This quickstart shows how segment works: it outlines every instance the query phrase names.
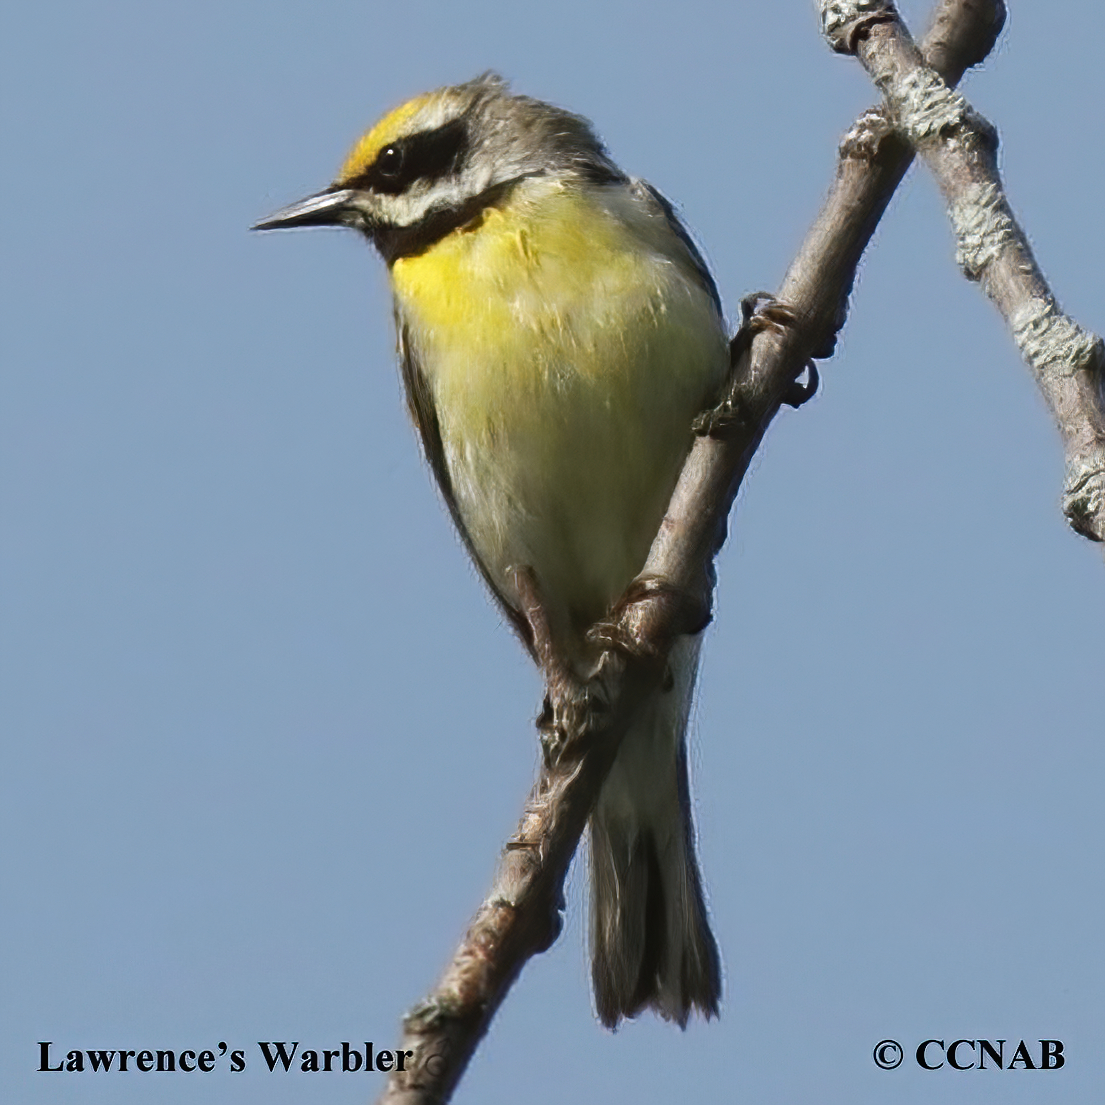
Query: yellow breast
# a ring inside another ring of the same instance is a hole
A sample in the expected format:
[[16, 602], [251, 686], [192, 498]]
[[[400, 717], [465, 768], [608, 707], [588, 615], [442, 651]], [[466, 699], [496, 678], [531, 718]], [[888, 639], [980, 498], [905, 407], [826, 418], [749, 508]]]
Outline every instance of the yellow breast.
[[594, 186], [537, 177], [518, 186], [507, 205], [486, 209], [478, 219], [416, 256], [395, 260], [391, 273], [397, 307], [433, 396], [457, 506], [478, 556], [496, 582], [513, 566], [533, 567], [563, 632], [574, 632], [600, 616], [642, 565], [691, 440], [690, 422], [716, 392], [727, 366], [724, 326], [681, 241], [661, 214], [624, 186]]

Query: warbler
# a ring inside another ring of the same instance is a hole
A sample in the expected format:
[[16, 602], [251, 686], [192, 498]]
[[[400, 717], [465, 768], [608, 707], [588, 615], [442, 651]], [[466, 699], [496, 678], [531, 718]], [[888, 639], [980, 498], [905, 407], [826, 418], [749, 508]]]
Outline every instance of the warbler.
[[[374, 244], [388, 266], [405, 396], [430, 466], [460, 535], [496, 601], [538, 659], [542, 634], [567, 666], [582, 673], [596, 656], [585, 631], [606, 614], [643, 566], [691, 443], [693, 418], [716, 397], [729, 368], [727, 331], [718, 291], [701, 255], [669, 202], [653, 187], [620, 171], [586, 119], [545, 102], [513, 93], [495, 73], [421, 95], [390, 113], [357, 141], [332, 185], [260, 222], [255, 229], [336, 226], [358, 229]], [[699, 651], [699, 637], [682, 637], [671, 652], [669, 677], [625, 736], [591, 819], [591, 936], [595, 998], [599, 1017], [610, 1028], [649, 1007], [684, 1027], [691, 1012], [717, 1014], [721, 987], [718, 949], [710, 929], [697, 860], [688, 778], [686, 733]]]

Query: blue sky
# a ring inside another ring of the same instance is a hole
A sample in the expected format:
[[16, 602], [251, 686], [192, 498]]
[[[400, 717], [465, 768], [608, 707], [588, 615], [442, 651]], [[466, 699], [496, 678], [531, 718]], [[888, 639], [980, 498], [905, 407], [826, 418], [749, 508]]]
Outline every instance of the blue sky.
[[[731, 312], [742, 294], [776, 286], [828, 187], [837, 139], [873, 95], [858, 66], [821, 44], [812, 4], [508, 3], [150, 5], [109, 1], [11, 10], [0, 77], [4, 142], [0, 419], [0, 715], [3, 724], [0, 1098], [26, 1103], [362, 1102], [381, 1088], [382, 1075], [267, 1073], [258, 1041], [395, 1043], [399, 1015], [429, 988], [482, 895], [533, 776], [539, 682], [467, 565], [418, 453], [399, 390], [383, 266], [353, 234], [248, 235], [252, 221], [328, 182], [357, 134], [406, 96], [495, 67], [520, 89], [591, 116], [620, 164], [673, 197], [703, 244]], [[726, 973], [722, 1019], [680, 1031], [646, 1017], [612, 1035], [597, 1026], [588, 992], [582, 864], [572, 871], [564, 937], [524, 971], [455, 1098], [459, 1102], [739, 1100], [752, 1103], [1098, 1102], [1105, 1087], [1101, 664], [1105, 603], [1101, 553], [1068, 532], [1057, 508], [1063, 473], [1058, 436], [996, 313], [955, 271], [950, 233], [931, 180], [915, 170], [891, 208], [862, 267], [848, 327], [816, 401], [773, 426], [732, 517], [692, 734], [700, 850]], [[964, 89], [1001, 130], [1010, 197], [1061, 300], [1083, 324], [1101, 330], [1103, 10], [1076, 0], [1056, 28], [1045, 5], [1018, 4], [993, 60]], [[1067, 1066], [1053, 1072], [878, 1070], [870, 1056], [884, 1037], [912, 1047], [927, 1039], [1064, 1040]], [[188, 1074], [37, 1074], [39, 1039], [67, 1049], [245, 1049], [246, 1070]], [[928, 5], [902, 5], [919, 27]]]

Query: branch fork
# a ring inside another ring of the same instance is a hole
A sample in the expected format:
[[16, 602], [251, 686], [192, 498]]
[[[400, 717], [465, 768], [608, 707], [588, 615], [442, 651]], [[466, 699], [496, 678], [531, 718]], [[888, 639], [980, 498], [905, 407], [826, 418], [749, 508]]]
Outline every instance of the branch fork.
[[1067, 468], [1063, 497], [1063, 511], [1072, 529], [1093, 541], [1105, 541], [1105, 342], [1062, 312], [1008, 203], [998, 166], [998, 131], [927, 64], [889, 0], [820, 0], [823, 33], [833, 50], [855, 55], [881, 91], [894, 126], [926, 162], [943, 193], [956, 239], [956, 261], [967, 279], [977, 282], [1004, 318], [1053, 415], [1063, 439]]

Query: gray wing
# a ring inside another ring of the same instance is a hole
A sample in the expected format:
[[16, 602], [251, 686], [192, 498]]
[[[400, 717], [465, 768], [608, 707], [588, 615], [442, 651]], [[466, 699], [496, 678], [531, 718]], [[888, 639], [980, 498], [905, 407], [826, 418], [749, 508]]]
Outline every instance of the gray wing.
[[686, 249], [693, 269], [702, 287], [707, 291], [714, 303], [720, 317], [724, 319], [724, 312], [719, 292], [705, 260], [687, 228], [678, 215], [672, 203], [654, 187], [645, 181], [634, 178], [631, 185], [648, 205], [657, 207]]
[[478, 556], [459, 511], [446, 461], [438, 417], [429, 383], [419, 363], [401, 314], [396, 310], [395, 317], [399, 360], [410, 415], [419, 434], [425, 454], [454, 524], [471, 558], [499, 606], [529, 651], [533, 654], [532, 632], [527, 621], [509, 602]]

